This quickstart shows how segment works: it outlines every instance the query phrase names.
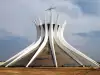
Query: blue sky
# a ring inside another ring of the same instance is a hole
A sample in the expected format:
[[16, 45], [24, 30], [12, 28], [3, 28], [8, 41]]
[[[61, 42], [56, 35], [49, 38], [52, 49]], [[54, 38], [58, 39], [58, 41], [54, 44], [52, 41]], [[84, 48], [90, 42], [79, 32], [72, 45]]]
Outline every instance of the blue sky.
[[[42, 20], [46, 9], [53, 5], [54, 6], [56, 7], [56, 12], [60, 14], [60, 16], [59, 23], [62, 24], [64, 20], [67, 20], [67, 26], [66, 24], [64, 35], [67, 41], [76, 48], [78, 49], [92, 58], [98, 61], [100, 61], [100, 40], [100, 0], [0, 0], [0, 40], [8, 40], [10, 40], [6, 38], [10, 38], [7, 36], [11, 36], [10, 39], [12, 41], [11, 39], [14, 38], [13, 40], [14, 41], [10, 43], [12, 48], [12, 50], [10, 47], [6, 47], [9, 49], [1, 48], [0, 51], [0, 59], [3, 60], [7, 59], [13, 55], [18, 52], [29, 44], [36, 40], [36, 30], [34, 25], [32, 22], [36, 17], [40, 16]], [[18, 42], [18, 41], [22, 41], [20, 40], [24, 39], [19, 47]], [[14, 37], [18, 37], [17, 40], [17, 44], [16, 42], [16, 38]], [[12, 46], [12, 44], [16, 44], [16, 46]], [[3, 44], [5, 43], [1, 43], [0, 48]], [[25, 43], [27, 44], [22, 44]], [[25, 41], [26, 39], [26, 43]], [[9, 42], [11, 41], [7, 41]], [[6, 55], [5, 53], [6, 51]]]

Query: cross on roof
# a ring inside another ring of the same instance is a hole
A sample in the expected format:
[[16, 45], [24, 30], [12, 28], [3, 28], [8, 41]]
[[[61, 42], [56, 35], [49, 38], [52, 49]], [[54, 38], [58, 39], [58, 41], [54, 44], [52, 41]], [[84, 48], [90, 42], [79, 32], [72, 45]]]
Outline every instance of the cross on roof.
[[54, 9], [56, 9], [56, 7], [51, 7], [49, 8], [45, 11], [50, 11]]

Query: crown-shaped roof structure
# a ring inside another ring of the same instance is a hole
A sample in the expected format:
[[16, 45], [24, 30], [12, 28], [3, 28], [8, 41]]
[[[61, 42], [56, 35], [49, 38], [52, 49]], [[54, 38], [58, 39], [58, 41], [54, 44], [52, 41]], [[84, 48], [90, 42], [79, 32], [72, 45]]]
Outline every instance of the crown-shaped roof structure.
[[36, 67], [40, 66], [45, 67], [53, 67], [70, 66], [84, 66], [82, 67], [86, 66], [99, 67], [99, 64], [95, 61], [84, 54], [70, 45], [68, 42], [66, 42], [64, 37], [63, 34], [66, 23], [67, 25], [66, 21], [61, 25], [57, 23], [58, 19], [58, 16], [57, 16], [55, 24], [53, 21], [52, 9], [53, 9], [55, 8], [50, 8], [47, 10], [50, 10], [50, 19], [49, 24], [46, 20], [46, 15], [45, 18], [45, 22], [42, 22], [39, 18], [38, 20], [38, 24], [36, 20], [35, 19], [34, 23], [37, 29], [37, 41], [34, 43], [33, 43], [29, 46], [20, 52], [10, 58], [1, 65], [2, 66], [8, 67], [12, 66], [19, 67], [17, 66], [22, 67], [20, 66], [29, 67]]

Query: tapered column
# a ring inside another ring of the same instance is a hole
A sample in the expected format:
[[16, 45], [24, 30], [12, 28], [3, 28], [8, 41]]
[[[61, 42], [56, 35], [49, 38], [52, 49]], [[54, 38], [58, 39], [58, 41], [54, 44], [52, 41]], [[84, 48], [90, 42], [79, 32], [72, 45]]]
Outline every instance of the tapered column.
[[[62, 26], [58, 26], [57, 22], [54, 29], [54, 34], [55, 36], [54, 37], [57, 44], [63, 51], [64, 49], [64, 53], [65, 51], [68, 55], [69, 56], [78, 63], [78, 64], [83, 65], [74, 55], [69, 51], [71, 50], [69, 50], [65, 47], [64, 47], [62, 43], [59, 39], [60, 35], [61, 36], [59, 32], [59, 30], [61, 27]], [[65, 21], [63, 25], [67, 24], [65, 23]], [[57, 30], [57, 28], [58, 28], [58, 29]]]
[[52, 12], [51, 11], [50, 19], [50, 23], [49, 34], [49, 38], [50, 46], [53, 58], [54, 64], [57, 68], [58, 66], [56, 56], [54, 45], [54, 40], [53, 27], [53, 22], [52, 18], [53, 20], [52, 16]]
[[[63, 43], [64, 47], [67, 47], [70, 51], [72, 51], [72, 53], [76, 53], [76, 55], [82, 56], [82, 58], [85, 58], [85, 60], [88, 62], [88, 61], [91, 62], [90, 64], [94, 64], [95, 66], [99, 66], [99, 64], [81, 52], [77, 50], [69, 44], [65, 40], [63, 36], [64, 26], [61, 29], [59, 29], [59, 33], [58, 34], [60, 34], [59, 38], [60, 37], [59, 39], [61, 40], [62, 43]], [[78, 56], [77, 59], [78, 59]], [[75, 55], [75, 54], [74, 54]], [[84, 66], [84, 65], [83, 65]]]
[[10, 66], [18, 61], [29, 54], [37, 50], [39, 46], [43, 40], [44, 35], [43, 31], [43, 27], [41, 26], [40, 25], [41, 29], [41, 35], [37, 42], [33, 45], [31, 47], [27, 48], [25, 52], [20, 55], [12, 61], [6, 65], [6, 67]]
[[[18, 53], [7, 60], [2, 64], [5, 65], [10, 62], [14, 60], [16, 58], [22, 54], [30, 48], [36, 43], [34, 41], [33, 43], [23, 50]], [[37, 42], [41, 34], [41, 29], [38, 25], [37, 27], [36, 21], [34, 21], [34, 25], [36, 26], [37, 34], [37, 38], [36, 40]]]
[[44, 40], [39, 48], [32, 58], [26, 66], [27, 67], [35, 60], [38, 55], [42, 52], [48, 41], [48, 27], [45, 19], [45, 25], [44, 23], [45, 27], [45, 35]]

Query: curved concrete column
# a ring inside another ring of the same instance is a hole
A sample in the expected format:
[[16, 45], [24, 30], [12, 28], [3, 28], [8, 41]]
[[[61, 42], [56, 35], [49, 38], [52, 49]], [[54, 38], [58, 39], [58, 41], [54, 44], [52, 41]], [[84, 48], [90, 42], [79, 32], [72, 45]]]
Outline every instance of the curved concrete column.
[[53, 31], [54, 33], [53, 28], [53, 20], [52, 15], [51, 13], [50, 23], [49, 34], [49, 38], [50, 46], [53, 58], [54, 65], [57, 67], [58, 67], [57, 62], [55, 51], [54, 44], [54, 36]]
[[99, 64], [90, 58], [88, 57], [84, 54], [70, 45], [70, 44], [67, 43], [69, 42], [66, 42], [63, 36], [64, 26], [62, 26], [61, 30], [60, 28], [58, 34], [60, 34], [59, 38], [60, 40], [61, 42], [62, 40], [63, 45], [69, 49], [70, 49], [70, 51], [74, 52], [76, 54], [81, 56], [91, 62], [90, 64], [94, 64], [95, 66], [99, 66]]
[[[23, 50], [18, 53], [7, 60], [1, 65], [5, 65], [10, 62], [14, 59], [16, 58], [23, 53], [32, 47], [35, 43], [34, 41], [33, 43]], [[34, 20], [35, 27], [36, 25], [37, 35], [38, 33], [36, 41], [38, 41], [40, 37], [41, 35], [42, 37], [41, 32], [43, 33], [43, 29], [42, 31], [40, 27], [39, 26], [39, 24], [38, 26]]]
[[26, 48], [23, 53], [16, 58], [12, 61], [6, 65], [6, 67], [10, 66], [15, 63], [15, 62], [19, 60], [25, 56], [26, 56], [32, 52], [33, 52], [38, 49], [39, 45], [42, 41], [44, 36], [44, 35], [43, 31], [44, 33], [43, 26], [41, 24], [40, 27], [42, 29], [37, 28], [40, 29], [36, 31], [40, 31], [41, 29], [41, 35], [36, 43]]
[[[59, 36], [61, 36], [59, 32], [59, 31], [61, 27], [61, 26], [58, 27], [58, 24], [56, 24], [54, 30], [54, 34], [55, 36], [54, 37], [57, 44], [63, 51], [64, 49], [64, 53], [65, 52], [74, 60], [78, 63], [78, 64], [83, 65], [82, 62], [79, 61], [76, 57], [76, 56], [71, 53], [69, 49], [68, 51], [68, 48], [62, 44], [62, 41], [60, 41]], [[64, 25], [67, 23], [63, 24]], [[56, 29], [58, 28], [58, 30]], [[67, 59], [66, 58], [66, 60], [67, 60]]]
[[44, 39], [41, 45], [32, 58], [26, 66], [27, 68], [36, 58], [43, 50], [43, 49], [46, 45], [48, 41], [48, 27], [46, 21], [45, 22], [45, 34]]

